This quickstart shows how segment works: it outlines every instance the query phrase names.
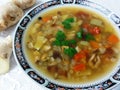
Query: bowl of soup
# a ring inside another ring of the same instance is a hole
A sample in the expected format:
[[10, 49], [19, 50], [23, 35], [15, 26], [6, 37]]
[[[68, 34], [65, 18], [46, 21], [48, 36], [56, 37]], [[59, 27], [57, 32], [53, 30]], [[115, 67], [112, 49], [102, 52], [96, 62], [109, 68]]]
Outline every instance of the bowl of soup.
[[16, 27], [16, 31], [14, 35], [14, 45], [13, 43], [14, 50], [14, 54], [17, 62], [23, 69], [33, 80], [46, 87], [50, 89], [61, 90], [67, 90], [76, 89], [74, 90], [82, 89], [86, 90], [91, 89], [103, 90], [112, 88], [120, 83], [120, 53], [119, 55], [120, 49], [120, 19], [117, 15], [105, 8], [95, 3], [89, 1], [83, 0], [56, 0], [52, 1], [46, 2], [35, 7], [31, 10], [24, 16]]

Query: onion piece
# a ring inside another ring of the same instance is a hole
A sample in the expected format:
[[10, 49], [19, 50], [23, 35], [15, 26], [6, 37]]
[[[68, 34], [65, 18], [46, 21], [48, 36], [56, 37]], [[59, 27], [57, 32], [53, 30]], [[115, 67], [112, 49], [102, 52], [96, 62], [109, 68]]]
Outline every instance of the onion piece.
[[90, 22], [90, 24], [98, 26], [102, 26], [103, 22], [101, 20], [97, 19], [92, 19]]

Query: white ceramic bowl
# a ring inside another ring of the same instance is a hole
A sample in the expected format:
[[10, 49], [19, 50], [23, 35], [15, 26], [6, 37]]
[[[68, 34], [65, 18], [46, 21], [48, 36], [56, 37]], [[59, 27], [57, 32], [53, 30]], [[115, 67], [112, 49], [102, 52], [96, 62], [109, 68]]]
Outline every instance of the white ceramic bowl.
[[14, 55], [18, 64], [22, 67], [25, 72], [35, 81], [44, 86], [53, 90], [59, 90], [57, 89], [68, 90], [76, 90], [80, 89], [87, 90], [94, 90], [92, 89], [99, 90], [110, 89], [114, 87], [120, 83], [120, 63], [119, 61], [113, 71], [111, 71], [111, 73], [105, 76], [104, 77], [97, 80], [96, 81], [83, 84], [72, 84], [59, 82], [56, 80], [54, 80], [44, 75], [35, 68], [29, 61], [25, 53], [24, 48], [24, 33], [26, 32], [27, 28], [31, 22], [35, 19], [42, 13], [49, 12], [47, 11], [52, 10], [55, 8], [66, 7], [70, 7], [70, 6], [74, 7], [83, 8], [96, 12], [105, 18], [109, 21], [111, 22], [111, 23], [120, 35], [120, 18], [115, 14], [109, 10], [103, 7], [102, 6], [92, 2], [85, 0], [52, 0], [54, 1], [49, 1], [42, 4], [40, 4], [35, 7], [28, 12], [21, 20], [17, 26], [16, 29], [14, 36], [14, 41], [13, 45], [14, 49]]

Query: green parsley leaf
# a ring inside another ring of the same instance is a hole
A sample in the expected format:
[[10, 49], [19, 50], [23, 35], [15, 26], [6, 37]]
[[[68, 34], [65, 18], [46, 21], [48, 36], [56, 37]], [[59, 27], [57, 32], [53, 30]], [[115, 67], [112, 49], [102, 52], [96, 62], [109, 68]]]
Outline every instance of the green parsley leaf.
[[76, 41], [74, 40], [64, 40], [66, 41], [62, 41], [62, 45], [66, 46], [75, 45], [76, 43]]
[[82, 39], [82, 34], [79, 30], [79, 32], [77, 32], [77, 38]]
[[60, 41], [67, 39], [66, 38], [65, 34], [63, 34], [65, 33], [59, 30], [56, 35], [56, 39]]
[[85, 35], [85, 39], [86, 41], [95, 40], [94, 36], [92, 34], [88, 33]]
[[71, 23], [75, 22], [74, 21], [74, 18], [69, 18], [65, 19], [62, 23], [63, 24], [65, 29], [71, 29], [72, 28]]
[[77, 52], [75, 48], [70, 48], [72, 47], [64, 49], [64, 53], [70, 57], [72, 58]]
[[62, 45], [60, 41], [59, 40], [55, 40], [53, 43], [53, 45], [60, 46]]

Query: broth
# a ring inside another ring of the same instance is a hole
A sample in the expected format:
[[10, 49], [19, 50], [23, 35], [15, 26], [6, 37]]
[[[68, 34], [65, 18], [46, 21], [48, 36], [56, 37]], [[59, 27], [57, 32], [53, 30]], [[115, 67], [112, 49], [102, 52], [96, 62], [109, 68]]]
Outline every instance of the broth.
[[39, 16], [28, 28], [25, 34], [25, 53], [29, 59], [28, 59], [31, 64], [41, 73], [46, 76], [49, 76], [51, 79], [56, 80], [61, 82], [72, 83], [84, 83], [94, 81], [103, 77], [112, 72], [116, 65], [117, 65], [119, 58], [119, 52], [118, 54], [120, 47], [119, 38], [115, 29], [104, 17], [102, 17], [96, 13], [88, 10], [87, 9], [72, 7], [60, 7], [62, 8], [52, 10]]

